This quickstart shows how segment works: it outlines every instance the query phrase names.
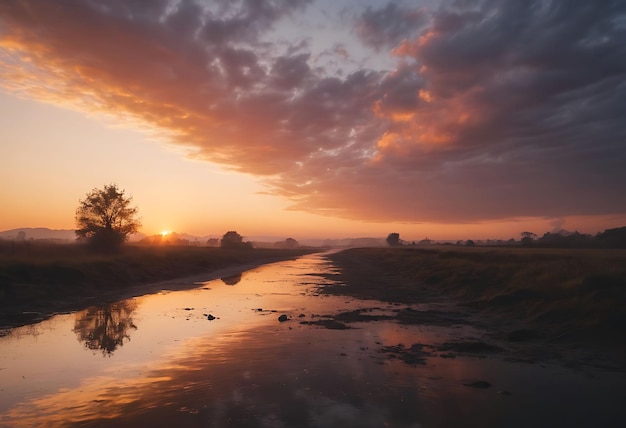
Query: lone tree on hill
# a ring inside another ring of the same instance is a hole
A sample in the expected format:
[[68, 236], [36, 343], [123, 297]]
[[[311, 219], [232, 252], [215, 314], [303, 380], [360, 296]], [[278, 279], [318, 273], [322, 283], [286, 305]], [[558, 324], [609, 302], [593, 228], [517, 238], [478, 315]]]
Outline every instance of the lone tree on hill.
[[137, 232], [141, 224], [137, 217], [137, 207], [131, 207], [132, 197], [125, 197], [124, 190], [119, 190], [116, 184], [110, 184], [101, 189], [94, 189], [86, 195], [85, 199], [80, 200], [76, 213], [76, 222], [77, 228], [75, 232], [78, 237], [85, 239], [95, 248], [101, 250], [114, 250], [119, 248], [126, 240], [129, 234]]
[[251, 243], [243, 241], [243, 237], [235, 231], [229, 231], [224, 234], [220, 242], [221, 248], [227, 248], [231, 249], [236, 248], [252, 248]]

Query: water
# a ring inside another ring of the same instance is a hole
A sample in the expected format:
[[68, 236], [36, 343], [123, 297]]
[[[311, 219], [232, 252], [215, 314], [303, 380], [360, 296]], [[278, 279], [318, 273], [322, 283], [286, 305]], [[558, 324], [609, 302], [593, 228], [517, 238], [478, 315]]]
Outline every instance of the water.
[[[158, 293], [55, 317], [36, 325], [15, 329], [7, 336], [0, 338], [0, 426], [41, 426], [264, 427], [453, 427], [460, 426], [555, 427], [626, 426], [623, 411], [625, 374], [506, 362], [500, 359], [460, 357], [451, 360], [429, 355], [425, 365], [410, 366], [381, 352], [382, 346], [419, 343], [440, 343], [475, 332], [456, 327], [404, 326], [388, 321], [357, 323], [350, 330], [331, 330], [299, 322], [318, 320], [317, 315], [362, 308], [375, 308], [379, 314], [399, 308], [381, 302], [356, 300], [345, 297], [319, 295], [316, 288], [333, 282], [322, 276], [335, 268], [319, 254], [257, 268], [242, 275], [198, 284], [194, 290]], [[462, 384], [477, 379], [490, 381], [492, 388], [476, 389]], [[283, 323], [277, 320], [283, 313], [291, 319]], [[506, 389], [511, 395], [498, 394]]]

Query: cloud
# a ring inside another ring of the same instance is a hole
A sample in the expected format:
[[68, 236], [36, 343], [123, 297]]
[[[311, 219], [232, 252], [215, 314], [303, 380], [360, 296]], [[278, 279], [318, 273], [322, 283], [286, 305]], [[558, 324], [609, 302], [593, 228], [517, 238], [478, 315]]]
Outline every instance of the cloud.
[[394, 46], [401, 42], [405, 38], [413, 36], [417, 30], [426, 24], [428, 19], [428, 15], [425, 10], [421, 9], [404, 8], [392, 2], [379, 9], [368, 7], [362, 14], [356, 25], [356, 33], [361, 38], [364, 43], [377, 49]]
[[[618, 1], [594, 2], [513, 2], [489, 0], [447, 3], [433, 10], [404, 8], [391, 3], [379, 9], [367, 8], [356, 24], [355, 31], [375, 52], [387, 48], [397, 65], [391, 70], [361, 67], [340, 75], [314, 62], [307, 44], [276, 32], [297, 13], [304, 20], [315, 3], [307, 1], [129, 1], [26, 0], [0, 3], [0, 72], [6, 89], [53, 102], [70, 103], [84, 109], [128, 115], [169, 132], [173, 141], [188, 148], [192, 156], [258, 176], [268, 187], [268, 192], [291, 199], [294, 209], [362, 220], [422, 222], [470, 222], [532, 216], [556, 217], [626, 212], [626, 147], [626, 128], [621, 117], [626, 105], [626, 5]], [[324, 55], [336, 54], [338, 62], [356, 57], [356, 46], [332, 43]]]

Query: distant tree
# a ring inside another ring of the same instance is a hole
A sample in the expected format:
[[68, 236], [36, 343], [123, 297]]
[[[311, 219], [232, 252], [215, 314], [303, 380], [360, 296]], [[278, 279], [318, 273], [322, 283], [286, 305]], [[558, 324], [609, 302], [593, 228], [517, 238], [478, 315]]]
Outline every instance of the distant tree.
[[465, 246], [469, 246], [471, 247], [475, 246], [475, 242], [473, 240], [469, 239], [465, 242]]
[[229, 249], [238, 248], [250, 248], [252, 247], [251, 243], [243, 241], [243, 237], [235, 231], [227, 231], [223, 236], [220, 242], [221, 248], [231, 248]]
[[534, 239], [537, 235], [534, 233], [525, 231], [520, 234], [522, 236], [521, 243], [524, 246], [532, 245]]
[[101, 189], [94, 189], [86, 195], [85, 199], [80, 200], [76, 213], [76, 222], [77, 228], [75, 232], [78, 237], [85, 239], [95, 248], [102, 250], [114, 250], [124, 243], [129, 235], [137, 232], [141, 224], [137, 217], [137, 207], [131, 207], [132, 197], [126, 197], [123, 190], [118, 189], [117, 184], [110, 184]]
[[299, 245], [298, 241], [292, 238], [287, 238], [286, 240], [277, 242], [274, 245], [275, 248], [292, 249], [298, 248], [300, 246]]
[[597, 234], [595, 238], [599, 245], [603, 247], [616, 248], [626, 248], [626, 227], [616, 228], [608, 229], [601, 233]]
[[207, 246], [212, 247], [218, 247], [220, 243], [220, 240], [217, 238], [209, 238], [207, 241]]
[[595, 245], [597, 246], [597, 239], [595, 243], [592, 235], [582, 234], [577, 231], [572, 233], [562, 231], [558, 233], [553, 233], [547, 232], [540, 238], [534, 241], [535, 245], [542, 247], [567, 248], [578, 248], [591, 247]]
[[386, 243], [387, 242], [389, 246], [397, 246], [401, 245], [400, 241], [400, 237], [399, 233], [390, 233], [386, 239]]
[[292, 238], [288, 238], [285, 240], [285, 244], [286, 248], [292, 249], [300, 247], [298, 241]]

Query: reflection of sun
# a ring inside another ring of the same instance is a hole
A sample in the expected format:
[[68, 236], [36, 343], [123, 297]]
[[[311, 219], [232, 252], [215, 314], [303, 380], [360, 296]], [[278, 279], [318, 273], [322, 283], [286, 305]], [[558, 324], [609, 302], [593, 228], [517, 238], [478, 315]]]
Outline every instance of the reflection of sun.
[[165, 230], [161, 232], [161, 234], [164, 238], [165, 237], [171, 233], [171, 231], [167, 230]]

